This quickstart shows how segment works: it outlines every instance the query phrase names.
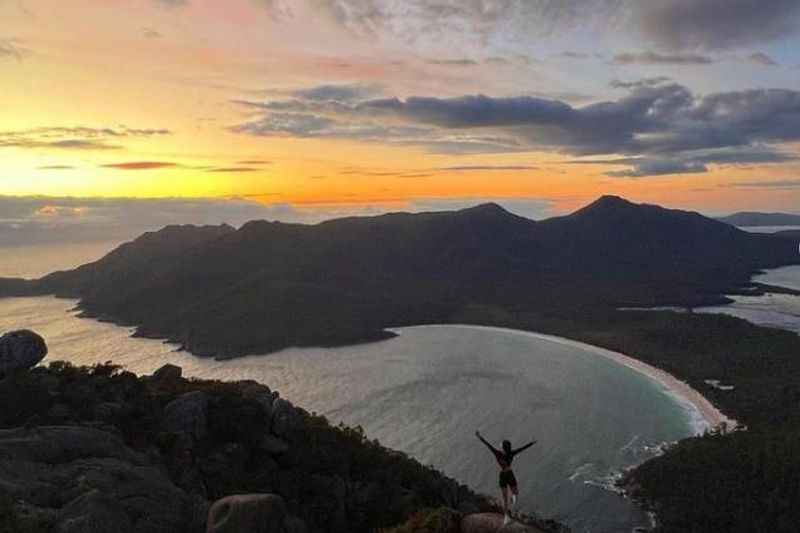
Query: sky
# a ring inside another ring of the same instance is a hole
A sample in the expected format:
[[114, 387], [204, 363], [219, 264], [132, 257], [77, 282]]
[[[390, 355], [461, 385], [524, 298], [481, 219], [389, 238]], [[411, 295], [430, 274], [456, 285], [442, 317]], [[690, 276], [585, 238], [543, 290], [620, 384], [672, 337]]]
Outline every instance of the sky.
[[310, 222], [341, 215], [456, 208], [492, 200], [533, 219], [569, 212], [606, 193], [638, 201], [717, 214], [746, 210], [799, 212], [800, 206], [800, 3], [795, 0], [64, 0], [0, 0], [0, 243], [113, 237], [166, 223], [241, 223], [251, 217]]

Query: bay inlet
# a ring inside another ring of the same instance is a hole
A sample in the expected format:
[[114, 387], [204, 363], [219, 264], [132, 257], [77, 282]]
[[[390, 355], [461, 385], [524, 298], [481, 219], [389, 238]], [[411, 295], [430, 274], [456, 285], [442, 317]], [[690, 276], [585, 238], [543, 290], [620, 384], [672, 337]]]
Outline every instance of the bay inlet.
[[423, 326], [397, 329], [398, 337], [382, 342], [339, 348], [293, 348], [265, 356], [252, 356], [226, 361], [195, 357], [161, 341], [130, 337], [130, 329], [74, 316], [74, 300], [41, 297], [0, 299], [0, 330], [28, 327], [44, 335], [51, 349], [46, 361], [65, 360], [81, 366], [110, 360], [138, 374], [148, 374], [166, 363], [179, 364], [187, 376], [226, 380], [252, 379], [265, 383], [299, 406], [352, 426], [362, 426], [370, 437], [408, 454], [485, 493], [496, 494], [497, 472], [492, 458], [473, 436], [478, 428], [492, 441], [508, 438], [517, 445], [535, 438], [539, 443], [514, 462], [521, 489], [519, 508], [564, 520], [577, 531], [608, 532], [624, 531], [649, 524], [648, 516], [614, 491], [614, 481], [623, 470], [658, 454], [662, 445], [699, 433], [713, 423], [713, 411], [703, 410], [698, 401], [632, 359], [573, 341], [526, 332], [474, 326]]

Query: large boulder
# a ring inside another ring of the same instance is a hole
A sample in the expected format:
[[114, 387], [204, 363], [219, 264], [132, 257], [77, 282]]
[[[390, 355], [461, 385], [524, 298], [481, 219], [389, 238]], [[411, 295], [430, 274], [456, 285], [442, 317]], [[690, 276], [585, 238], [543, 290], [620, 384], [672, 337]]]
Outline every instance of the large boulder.
[[152, 376], [152, 380], [159, 383], [163, 383], [176, 381], [182, 377], [182, 367], [170, 364], [165, 364], [154, 372]]
[[273, 494], [248, 494], [229, 496], [216, 501], [209, 510], [207, 525], [207, 533], [285, 533], [298, 530], [297, 520], [289, 516], [284, 500], [280, 496]]
[[119, 502], [96, 490], [92, 490], [70, 502], [59, 512], [55, 533], [133, 533], [132, 523]]
[[19, 330], [6, 333], [0, 337], [0, 376], [5, 375], [18, 370], [23, 370], [31, 368], [38, 364], [47, 355], [48, 351], [45, 341], [40, 335], [28, 330]]
[[289, 437], [297, 430], [303, 428], [303, 417], [299, 410], [289, 401], [279, 397], [274, 400], [272, 404], [272, 432], [279, 437]]
[[209, 397], [204, 391], [194, 391], [182, 395], [166, 405], [164, 412], [163, 427], [168, 431], [175, 433], [185, 433], [191, 436], [197, 441], [204, 439], [208, 433], [208, 425], [207, 416]]
[[198, 507], [185, 492], [174, 485], [165, 474], [144, 455], [131, 450], [116, 436], [97, 429], [76, 426], [25, 428], [0, 431], [0, 491], [15, 501], [32, 506], [41, 514], [53, 514], [51, 528], [58, 533], [148, 533], [197, 532], [204, 528], [195, 517]]
[[461, 524], [461, 533], [544, 533], [543, 531], [535, 527], [512, 520], [507, 524], [503, 524], [504, 519], [503, 515], [495, 513], [481, 513], [468, 515], [463, 518]]

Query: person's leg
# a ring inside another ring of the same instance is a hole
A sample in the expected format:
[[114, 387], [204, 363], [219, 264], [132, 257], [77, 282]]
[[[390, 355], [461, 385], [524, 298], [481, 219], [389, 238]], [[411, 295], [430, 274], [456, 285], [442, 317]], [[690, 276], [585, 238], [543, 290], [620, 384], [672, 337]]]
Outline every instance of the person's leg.
[[509, 507], [509, 496], [508, 487], [504, 485], [505, 486], [501, 486], [501, 490], [503, 503], [503, 509], [504, 515], [508, 515]]
[[509, 488], [510, 488], [511, 496], [511, 510], [515, 506], [519, 492], [518, 491], [518, 487], [516, 484], [512, 484]]

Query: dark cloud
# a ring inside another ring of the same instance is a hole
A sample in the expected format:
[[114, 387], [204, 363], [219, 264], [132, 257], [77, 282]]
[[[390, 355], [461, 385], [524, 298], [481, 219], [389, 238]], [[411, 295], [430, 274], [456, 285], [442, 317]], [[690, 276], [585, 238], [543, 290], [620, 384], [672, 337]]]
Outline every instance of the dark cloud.
[[620, 65], [640, 64], [643, 65], [708, 65], [714, 63], [713, 59], [705, 55], [690, 53], [678, 53], [666, 54], [648, 51], [642, 52], [620, 53], [613, 56], [613, 63]]
[[68, 170], [76, 168], [74, 166], [64, 165], [44, 165], [46, 166], [41, 166], [37, 167], [38, 169], [43, 170]]
[[136, 161], [134, 162], [128, 162], [105, 164], [100, 166], [107, 168], [112, 168], [122, 170], [147, 170], [176, 167], [180, 165], [172, 162], [144, 161]]
[[635, 178], [649, 176], [656, 176], [676, 174], [699, 173], [707, 172], [707, 168], [703, 163], [670, 159], [644, 159], [630, 163], [634, 166], [629, 170], [613, 171], [606, 172], [606, 175], [613, 177], [624, 177]]
[[238, 165], [268, 165], [272, 164], [272, 161], [266, 160], [242, 160], [244, 161], [239, 161], [235, 163]]
[[[405, 0], [401, 2], [385, 0], [304, 0], [321, 16], [327, 16], [349, 32], [372, 39], [389, 38], [423, 51], [435, 45], [461, 50], [494, 42], [528, 47], [544, 38], [561, 35], [577, 29], [620, 34], [639, 39], [656, 50], [700, 50], [715, 51], [740, 48], [771, 42], [796, 35], [800, 26], [800, 3], [795, 0], [466, 0]], [[290, 13], [294, 0], [258, 0], [278, 16]]]
[[743, 166], [742, 165], [780, 163], [798, 160], [798, 156], [789, 153], [772, 150], [760, 147], [747, 148], [700, 150], [681, 153], [665, 157], [635, 157], [597, 160], [587, 159], [571, 161], [571, 164], [625, 165], [631, 167], [626, 170], [605, 172], [612, 177], [626, 177], [635, 178], [639, 177], [706, 172], [708, 164]]
[[612, 80], [609, 85], [613, 88], [622, 89], [633, 89], [656, 86], [671, 81], [669, 77], [661, 76], [645, 78], [635, 81], [627, 82], [619, 80]]
[[554, 124], [567, 118], [574, 110], [567, 104], [557, 101], [525, 96], [504, 98], [493, 98], [483, 95], [477, 95], [443, 99], [432, 97], [410, 97], [404, 101], [397, 98], [374, 100], [361, 104], [361, 109], [371, 112], [402, 116], [412, 121], [448, 128], [467, 128], [497, 126], [510, 126], [534, 123], [541, 124]]
[[642, 1], [633, 3], [634, 25], [644, 37], [660, 47], [676, 50], [685, 49], [717, 50], [738, 48], [777, 40], [797, 34], [800, 27], [800, 2], [792, 0], [659, 0], [655, 1]]
[[747, 57], [751, 62], [765, 66], [778, 66], [778, 63], [768, 55], [764, 53], [760, 52], [756, 52]]
[[329, 101], [350, 102], [368, 99], [379, 95], [382, 91], [382, 86], [375, 84], [350, 84], [348, 85], [321, 85], [309, 88], [296, 90], [292, 92], [293, 96], [300, 99], [314, 101]]
[[434, 152], [470, 153], [517, 152], [544, 150], [580, 155], [603, 155], [620, 154], [630, 157], [644, 157], [648, 160], [629, 162], [635, 175], [664, 174], [670, 170], [700, 172], [709, 164], [741, 164], [746, 160], [753, 162], [785, 162], [788, 157], [769, 146], [800, 140], [800, 92], [786, 89], [760, 89], [696, 95], [685, 87], [659, 77], [634, 82], [617, 82], [614, 86], [627, 89], [626, 94], [619, 99], [575, 107], [563, 101], [527, 96], [498, 98], [482, 95], [472, 95], [449, 98], [419, 97], [374, 99], [358, 102], [327, 102], [323, 104], [294, 100], [245, 103], [263, 113], [258, 119], [232, 128], [236, 132], [262, 136], [333, 137], [373, 142], [423, 146]]

